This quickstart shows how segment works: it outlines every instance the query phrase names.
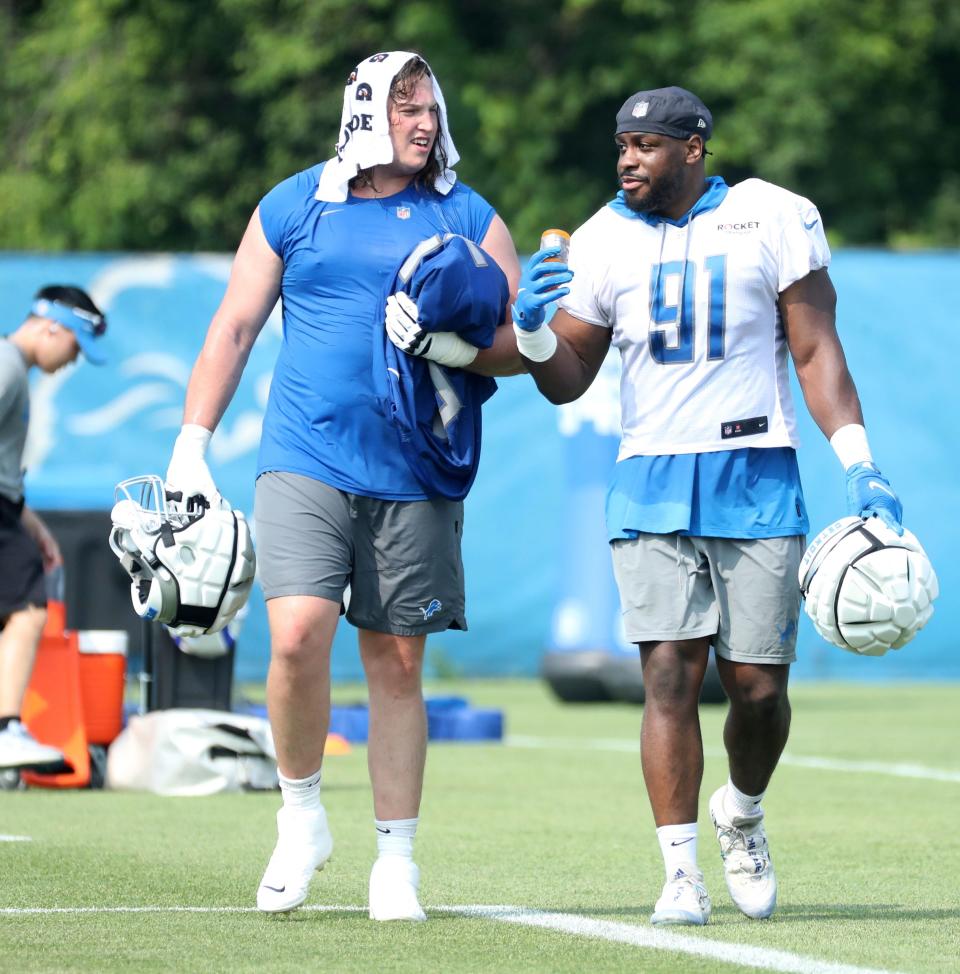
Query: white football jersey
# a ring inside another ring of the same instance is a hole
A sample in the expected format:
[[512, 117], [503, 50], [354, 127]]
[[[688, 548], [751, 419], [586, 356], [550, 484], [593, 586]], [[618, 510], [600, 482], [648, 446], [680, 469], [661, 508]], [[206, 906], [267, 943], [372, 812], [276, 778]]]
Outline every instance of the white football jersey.
[[684, 226], [663, 222], [653, 225], [625, 210], [623, 204], [605, 206], [572, 235], [569, 264], [576, 274], [559, 306], [585, 323], [612, 328], [612, 342], [622, 356], [621, 403], [623, 433], [619, 457], [710, 452], [748, 447], [798, 447], [796, 420], [789, 384], [786, 341], [778, 307], [779, 293], [812, 271], [829, 265], [830, 255], [818, 210], [810, 201], [762, 180], [750, 179], [730, 188], [717, 207], [695, 214]]

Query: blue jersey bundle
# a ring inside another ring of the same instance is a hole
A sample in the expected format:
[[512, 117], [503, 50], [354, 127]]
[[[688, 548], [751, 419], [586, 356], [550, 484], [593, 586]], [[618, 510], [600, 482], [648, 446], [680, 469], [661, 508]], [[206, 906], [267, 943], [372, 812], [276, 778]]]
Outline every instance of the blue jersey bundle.
[[[385, 414], [395, 425], [403, 457], [427, 495], [463, 500], [473, 483], [479, 464], [481, 441], [481, 406], [498, 388], [492, 378], [436, 365], [396, 349], [382, 328], [382, 341], [374, 341], [374, 386]], [[398, 269], [390, 287], [384, 292], [382, 308], [388, 295], [402, 289], [417, 303], [421, 327], [428, 332], [452, 331], [477, 348], [490, 348], [497, 326], [504, 320], [509, 296], [507, 280], [499, 266], [474, 243], [461, 236], [449, 234], [420, 244]], [[441, 407], [445, 407], [446, 421], [440, 422]]]

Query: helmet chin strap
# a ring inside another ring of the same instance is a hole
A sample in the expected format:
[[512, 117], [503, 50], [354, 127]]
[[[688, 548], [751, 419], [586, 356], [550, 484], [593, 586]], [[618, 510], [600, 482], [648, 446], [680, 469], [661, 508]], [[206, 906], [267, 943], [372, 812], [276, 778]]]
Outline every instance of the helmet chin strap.
[[146, 578], [142, 578], [131, 585], [131, 592], [135, 610], [140, 617], [146, 620], [158, 619], [164, 611], [164, 599], [162, 587], [155, 578], [151, 580]]

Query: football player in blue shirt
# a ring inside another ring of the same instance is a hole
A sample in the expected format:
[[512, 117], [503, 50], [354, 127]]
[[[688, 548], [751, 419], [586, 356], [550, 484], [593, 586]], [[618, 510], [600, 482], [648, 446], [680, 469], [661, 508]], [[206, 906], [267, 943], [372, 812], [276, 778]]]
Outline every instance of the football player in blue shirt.
[[[184, 421], [166, 476], [168, 487], [220, 501], [203, 453], [237, 386], [250, 349], [279, 297], [283, 311], [283, 342], [274, 371], [258, 460], [255, 512], [260, 577], [266, 599], [272, 641], [266, 698], [277, 751], [282, 795], [277, 844], [258, 891], [257, 906], [265, 912], [289, 912], [305, 902], [311, 877], [329, 858], [333, 845], [320, 795], [321, 766], [329, 718], [331, 645], [343, 603], [348, 620], [357, 627], [370, 701], [369, 758], [379, 856], [370, 876], [370, 916], [379, 920], [425, 920], [418, 898], [419, 871], [411, 858], [422, 788], [427, 735], [420, 676], [427, 633], [466, 628], [461, 554], [462, 502], [427, 495], [399, 452], [396, 431], [380, 407], [372, 385], [372, 347], [384, 335], [384, 288], [416, 244], [435, 234], [459, 234], [480, 245], [503, 269], [514, 294], [520, 270], [508, 228], [485, 200], [457, 180], [452, 168], [458, 157], [448, 129], [442, 93], [426, 61], [410, 52], [387, 52], [362, 61], [347, 82], [337, 155], [280, 183], [260, 201], [238, 249], [226, 293], [209, 329], [187, 390]], [[492, 348], [479, 351], [452, 333], [435, 333], [417, 349], [437, 363], [490, 374], [517, 365], [511, 330], [499, 328]]]

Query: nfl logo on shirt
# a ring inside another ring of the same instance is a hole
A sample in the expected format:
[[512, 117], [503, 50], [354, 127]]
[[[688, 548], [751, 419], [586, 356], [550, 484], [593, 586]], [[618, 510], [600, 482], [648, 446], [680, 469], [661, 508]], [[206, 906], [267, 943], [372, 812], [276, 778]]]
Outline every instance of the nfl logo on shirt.
[[398, 219], [405, 220], [410, 218], [411, 214], [411, 210], [409, 206], [398, 206], [396, 209], [396, 214]]

